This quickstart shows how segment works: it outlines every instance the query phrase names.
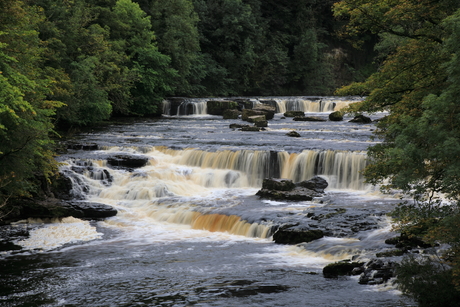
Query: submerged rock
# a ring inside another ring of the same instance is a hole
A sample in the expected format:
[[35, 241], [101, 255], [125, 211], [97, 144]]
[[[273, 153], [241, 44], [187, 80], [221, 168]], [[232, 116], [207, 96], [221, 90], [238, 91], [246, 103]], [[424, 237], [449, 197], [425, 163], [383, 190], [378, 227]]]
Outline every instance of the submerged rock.
[[320, 117], [312, 116], [307, 117], [305, 116], [295, 116], [293, 120], [296, 121], [308, 121], [317, 122], [321, 122], [328, 121], [325, 119]]
[[298, 132], [294, 131], [290, 131], [290, 132], [286, 134], [287, 136], [292, 137], [300, 137], [300, 134]]

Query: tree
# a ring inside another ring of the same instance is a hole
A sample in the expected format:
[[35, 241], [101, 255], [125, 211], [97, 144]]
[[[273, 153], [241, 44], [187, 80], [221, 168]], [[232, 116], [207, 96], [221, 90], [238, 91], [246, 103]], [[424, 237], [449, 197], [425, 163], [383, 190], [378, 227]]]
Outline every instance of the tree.
[[46, 100], [45, 96], [53, 80], [43, 69], [43, 57], [45, 50], [38, 36], [37, 27], [43, 16], [38, 8], [30, 6], [21, 1], [3, 0], [0, 3], [0, 207], [4, 206], [8, 200], [31, 195], [40, 183], [36, 176], [44, 176], [47, 180], [58, 168], [53, 158], [52, 145], [49, 135], [52, 131], [51, 117], [54, 113], [55, 109], [60, 106], [59, 102]]
[[[443, 306], [457, 306], [460, 295], [460, 235], [458, 229], [460, 211], [457, 205], [460, 195], [459, 173], [460, 139], [460, 111], [457, 99], [460, 89], [460, 64], [458, 51], [460, 34], [460, 3], [456, 1], [404, 1], [400, 0], [382, 1], [344, 0], [335, 5], [336, 16], [348, 18], [349, 22], [347, 31], [353, 35], [362, 30], [369, 30], [380, 35], [381, 41], [377, 47], [383, 60], [380, 69], [364, 82], [352, 84], [339, 90], [340, 94], [367, 94], [363, 103], [352, 106], [348, 112], [367, 112], [388, 111], [389, 115], [378, 123], [376, 135], [383, 142], [369, 148], [370, 165], [363, 171], [369, 183], [382, 184], [383, 190], [400, 189], [414, 197], [414, 204], [401, 204], [394, 213], [398, 229], [410, 236], [418, 235], [432, 243], [448, 243], [452, 248], [437, 261], [419, 261], [409, 260], [403, 263], [398, 280], [403, 291], [414, 298], [423, 306], [439, 306], [442, 284], [456, 285], [456, 292], [449, 296], [452, 301], [446, 302], [444, 295]], [[438, 198], [441, 194], [452, 202], [448, 208]], [[431, 297], [426, 290], [426, 284], [437, 294]]]

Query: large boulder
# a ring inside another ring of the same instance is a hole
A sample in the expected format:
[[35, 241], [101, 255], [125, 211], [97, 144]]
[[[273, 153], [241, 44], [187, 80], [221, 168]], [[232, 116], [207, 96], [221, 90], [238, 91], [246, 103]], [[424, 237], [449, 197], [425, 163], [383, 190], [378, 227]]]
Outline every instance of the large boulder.
[[285, 229], [279, 229], [273, 234], [273, 239], [275, 243], [284, 244], [293, 244], [306, 243], [322, 238], [324, 235], [322, 230], [316, 229], [306, 229], [290, 228]]
[[256, 116], [251, 116], [247, 118], [247, 121], [251, 123], [255, 123], [261, 121], [266, 121], [266, 119], [265, 115], [254, 115]]
[[223, 115], [224, 111], [228, 109], [232, 109], [237, 110], [239, 106], [237, 102], [228, 100], [210, 100], [212, 101], [207, 101], [207, 113], [211, 115]]
[[293, 183], [291, 180], [285, 179], [274, 179], [264, 179], [262, 189], [257, 192], [256, 195], [265, 198], [277, 200], [306, 201], [310, 201], [315, 197], [320, 197], [322, 194], [318, 192]]
[[241, 115], [241, 111], [240, 111], [233, 109], [226, 109], [228, 110], [224, 110], [223, 115], [223, 119], [238, 119], [239, 115]]
[[328, 182], [324, 179], [318, 176], [316, 176], [308, 180], [297, 183], [297, 185], [314, 191], [320, 193], [324, 193], [324, 191], [327, 187], [328, 186]]
[[343, 115], [340, 111], [336, 111], [329, 114], [329, 120], [332, 121], [342, 121], [343, 119]]
[[292, 181], [293, 180], [274, 178], [265, 178], [263, 181], [262, 185], [262, 189], [274, 190], [281, 191], [289, 191], [293, 190], [296, 186]]
[[253, 110], [260, 112], [262, 112], [265, 116], [267, 120], [269, 120], [273, 119], [276, 112], [276, 106], [271, 105], [269, 104], [263, 103], [261, 104], [257, 104], [257, 105], [253, 107]]
[[107, 158], [107, 161], [108, 165], [115, 167], [122, 168], [127, 168], [129, 169], [134, 168], [138, 168], [142, 167], [146, 165], [148, 161], [148, 157], [143, 156], [139, 155], [117, 155]]
[[83, 217], [88, 218], [105, 218], [109, 217], [114, 216], [117, 214], [117, 210], [110, 206], [105, 204], [100, 203], [88, 202], [71, 202], [70, 205], [77, 210], [83, 212]]

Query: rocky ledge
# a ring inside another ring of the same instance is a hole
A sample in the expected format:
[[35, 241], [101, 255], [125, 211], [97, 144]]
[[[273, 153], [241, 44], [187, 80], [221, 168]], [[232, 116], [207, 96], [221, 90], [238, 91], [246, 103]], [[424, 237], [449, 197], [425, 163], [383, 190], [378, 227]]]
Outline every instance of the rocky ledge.
[[262, 189], [255, 194], [261, 197], [276, 200], [306, 201], [311, 201], [314, 197], [321, 197], [324, 192], [324, 190], [328, 185], [327, 181], [320, 177], [317, 176], [309, 180], [300, 182], [295, 184], [291, 180], [285, 179], [269, 178], [263, 179]]

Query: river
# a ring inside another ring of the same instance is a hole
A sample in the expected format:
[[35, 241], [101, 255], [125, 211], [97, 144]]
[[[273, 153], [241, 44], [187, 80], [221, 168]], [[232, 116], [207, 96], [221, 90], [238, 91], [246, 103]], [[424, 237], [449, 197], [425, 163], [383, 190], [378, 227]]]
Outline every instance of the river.
[[[398, 197], [381, 195], [376, 188], [366, 185], [359, 172], [366, 165], [366, 148], [377, 141], [369, 140], [375, 125], [350, 123], [348, 118], [340, 122], [302, 122], [283, 117], [285, 110], [302, 110], [308, 115], [327, 119], [330, 112], [354, 101], [332, 97], [272, 97], [277, 103], [277, 112], [264, 132], [247, 132], [229, 128], [229, 124], [243, 122], [206, 114], [205, 99], [189, 100], [188, 115], [166, 115], [180, 112], [167, 110], [162, 118], [136, 120], [77, 135], [78, 143], [98, 143], [98, 150], [70, 150], [58, 158], [63, 172], [72, 176], [75, 198], [111, 205], [118, 210], [117, 216], [99, 221], [88, 221], [72, 218], [52, 221], [30, 220], [17, 223], [14, 227], [28, 231], [29, 235], [14, 242], [23, 249], [2, 252], [0, 262], [0, 306], [334, 306], [414, 306], [390, 282], [378, 285], [362, 285], [358, 283], [359, 276], [324, 278], [321, 269], [329, 263], [342, 260], [367, 261], [375, 257], [375, 253], [392, 248], [383, 242], [394, 235], [387, 214], [398, 201]], [[311, 201], [293, 202], [263, 200], [256, 196], [264, 178], [275, 173], [280, 177], [300, 181], [319, 175], [330, 183], [325, 195]], [[273, 231], [277, 226], [286, 224], [315, 226], [324, 229], [326, 236], [318, 240], [298, 246], [275, 244], [272, 239]], [[148, 158], [148, 165], [138, 168], [115, 167], [107, 162], [108, 158], [119, 155]], [[292, 129], [301, 135], [297, 138], [285, 136]], [[385, 114], [370, 116], [376, 120]]]

